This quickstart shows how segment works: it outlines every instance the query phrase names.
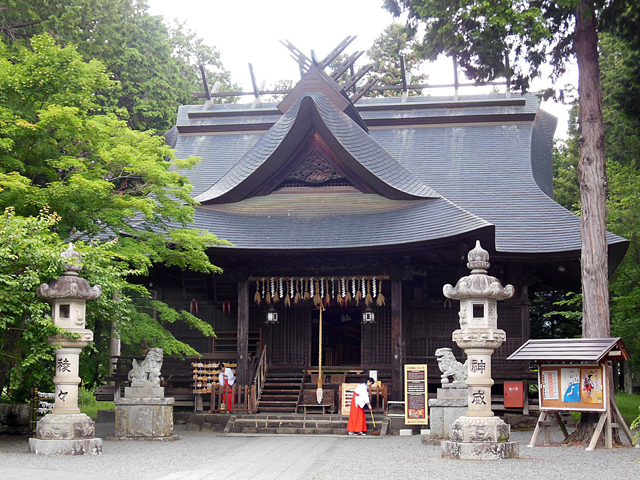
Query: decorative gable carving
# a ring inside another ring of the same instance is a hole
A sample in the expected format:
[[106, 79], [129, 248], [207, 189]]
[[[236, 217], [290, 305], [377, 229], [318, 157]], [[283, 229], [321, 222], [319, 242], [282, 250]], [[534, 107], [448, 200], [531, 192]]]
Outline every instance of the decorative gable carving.
[[285, 180], [285, 182], [302, 182], [314, 185], [322, 184], [332, 180], [346, 180], [343, 174], [339, 172], [333, 164], [323, 156], [323, 154], [315, 148], [307, 157]]

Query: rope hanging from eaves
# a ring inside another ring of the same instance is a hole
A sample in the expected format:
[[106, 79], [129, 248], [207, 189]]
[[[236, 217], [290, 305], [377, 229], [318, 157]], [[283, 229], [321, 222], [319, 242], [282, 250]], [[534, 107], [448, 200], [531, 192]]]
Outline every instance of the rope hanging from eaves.
[[312, 303], [317, 307], [322, 305], [325, 309], [331, 306], [341, 306], [358, 305], [362, 300], [368, 308], [375, 303], [378, 306], [384, 306], [387, 298], [382, 294], [383, 280], [386, 276], [354, 276], [350, 277], [273, 277], [251, 278], [250, 280], [255, 282], [255, 289], [254, 300], [256, 304], [274, 304], [282, 302], [286, 308], [301, 303]]

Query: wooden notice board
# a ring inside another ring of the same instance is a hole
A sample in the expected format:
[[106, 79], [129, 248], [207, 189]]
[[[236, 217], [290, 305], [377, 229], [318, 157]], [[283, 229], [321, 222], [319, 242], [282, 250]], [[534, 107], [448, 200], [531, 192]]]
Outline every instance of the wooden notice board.
[[595, 411], [604, 412], [607, 408], [607, 387], [606, 370], [602, 364], [564, 364], [562, 365], [541, 365], [538, 373], [539, 377], [539, 388], [540, 410]]
[[354, 389], [360, 384], [356, 383], [342, 383], [340, 389], [340, 415], [349, 415]]
[[418, 425], [424, 425], [428, 424], [428, 413], [427, 409], [428, 401], [428, 387], [427, 364], [422, 365], [405, 365], [404, 370], [405, 376], [404, 380], [405, 390], [405, 424]]

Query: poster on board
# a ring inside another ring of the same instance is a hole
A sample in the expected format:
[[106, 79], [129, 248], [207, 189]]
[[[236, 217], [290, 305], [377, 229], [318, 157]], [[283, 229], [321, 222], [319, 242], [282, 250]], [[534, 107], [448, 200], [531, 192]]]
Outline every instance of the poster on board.
[[418, 425], [424, 425], [428, 424], [428, 413], [427, 409], [428, 401], [428, 386], [427, 365], [405, 365], [404, 371], [405, 375], [405, 424]]
[[606, 411], [606, 387], [605, 370], [602, 365], [570, 365], [564, 364], [562, 365], [541, 365], [539, 372], [539, 387], [540, 409], [547, 410], [592, 411]]

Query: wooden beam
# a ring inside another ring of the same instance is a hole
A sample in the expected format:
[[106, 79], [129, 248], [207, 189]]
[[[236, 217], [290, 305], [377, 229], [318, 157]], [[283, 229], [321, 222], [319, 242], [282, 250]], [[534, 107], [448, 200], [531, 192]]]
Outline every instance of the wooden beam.
[[200, 69], [203, 83], [205, 91], [205, 98], [210, 99], [211, 99], [211, 94], [208, 80], [205, 67], [204, 65], [200, 65]]
[[346, 47], [352, 43], [357, 37], [355, 36], [348, 36], [329, 53], [323, 60], [318, 63], [323, 70], [325, 68], [346, 49]]
[[354, 75], [348, 80], [344, 87], [345, 90], [349, 90], [352, 86], [355, 86], [358, 81], [359, 80], [374, 67], [371, 65], [366, 65], [366, 66], [362, 68]]
[[330, 77], [336, 81], [351, 67], [352, 67], [355, 62], [359, 58], [364, 54], [364, 51], [356, 51], [345, 60]]
[[250, 382], [248, 367], [248, 341], [249, 319], [249, 280], [243, 280], [238, 282], [238, 310], [237, 333], [237, 381], [239, 385], [246, 385]]
[[370, 90], [377, 81], [377, 79], [375, 78], [369, 78], [366, 83], [359, 88], [352, 96], [351, 99], [352, 103], [356, 103], [360, 98]]
[[249, 67], [250, 75], [253, 88], [253, 93], [256, 98], [260, 97], [260, 92], [258, 87], [257, 84], [256, 78], [254, 73], [252, 64], [250, 62], [248, 65]]
[[293, 53], [292, 58], [297, 61], [300, 67], [301, 73], [305, 72], [312, 66], [312, 61], [307, 57], [303, 53], [287, 40], [279, 41], [288, 49]]
[[392, 364], [391, 395], [393, 400], [398, 400], [402, 399], [403, 389], [403, 374], [402, 370], [403, 366], [402, 331], [402, 280], [398, 278], [391, 280], [392, 328], [392, 356], [391, 360]]
[[406, 73], [405, 56], [401, 54], [400, 59], [401, 72], [402, 88], [403, 92], [407, 92], [408, 91], [407, 86]]

